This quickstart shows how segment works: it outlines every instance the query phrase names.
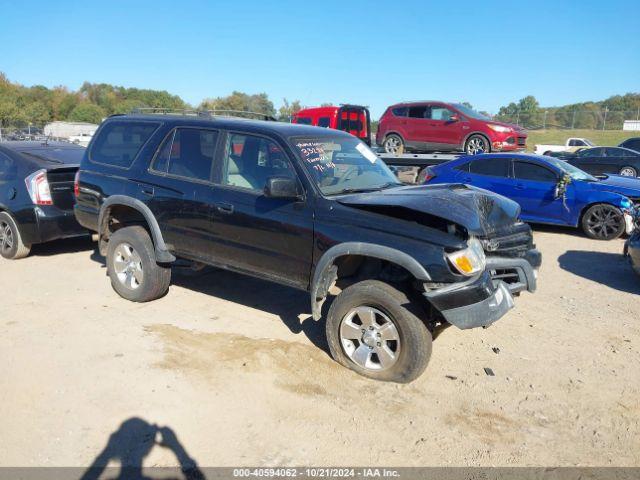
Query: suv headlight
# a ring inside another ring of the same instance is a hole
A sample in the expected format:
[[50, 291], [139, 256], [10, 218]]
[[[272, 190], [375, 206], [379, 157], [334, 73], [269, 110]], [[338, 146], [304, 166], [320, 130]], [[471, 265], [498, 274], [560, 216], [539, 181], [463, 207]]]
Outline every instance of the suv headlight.
[[497, 132], [506, 133], [510, 132], [513, 130], [511, 128], [499, 125], [489, 124], [488, 123], [488, 127], [493, 130]]
[[448, 259], [456, 269], [457, 271], [466, 276], [471, 276], [484, 270], [486, 265], [486, 257], [481, 242], [477, 239], [473, 237], [469, 239], [467, 248], [462, 250], [446, 254]]

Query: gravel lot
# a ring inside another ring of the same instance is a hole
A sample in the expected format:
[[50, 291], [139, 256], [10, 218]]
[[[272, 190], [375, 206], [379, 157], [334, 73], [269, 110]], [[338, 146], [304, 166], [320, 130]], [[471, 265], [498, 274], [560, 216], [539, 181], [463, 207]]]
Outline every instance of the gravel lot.
[[[131, 464], [143, 459], [144, 465], [176, 465], [190, 457], [201, 466], [274, 465], [378, 465], [401, 466], [432, 465], [599, 465], [640, 466], [640, 281], [621, 257], [623, 241], [596, 242], [566, 230], [537, 229], [534, 237], [544, 256], [537, 294], [518, 297], [516, 308], [491, 328], [466, 331], [448, 328], [437, 336], [430, 366], [422, 377], [410, 385], [382, 384], [362, 378], [334, 363], [326, 352], [322, 323], [311, 320], [307, 294], [224, 271], [214, 271], [198, 278], [176, 277], [167, 297], [142, 306], [127, 302], [112, 292], [102, 263], [89, 240], [64, 241], [37, 247], [28, 259], [12, 262], [0, 260], [1, 299], [0, 307], [0, 466], [85, 466], [122, 457]], [[496, 376], [485, 375], [484, 367], [492, 369]]]

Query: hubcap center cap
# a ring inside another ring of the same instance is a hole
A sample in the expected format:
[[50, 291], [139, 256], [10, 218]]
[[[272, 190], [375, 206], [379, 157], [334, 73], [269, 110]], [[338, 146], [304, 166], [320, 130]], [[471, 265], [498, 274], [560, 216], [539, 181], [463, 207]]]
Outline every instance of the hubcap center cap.
[[371, 330], [368, 331], [364, 333], [362, 337], [362, 342], [366, 345], [370, 347], [372, 347], [376, 346], [377, 339], [375, 331]]

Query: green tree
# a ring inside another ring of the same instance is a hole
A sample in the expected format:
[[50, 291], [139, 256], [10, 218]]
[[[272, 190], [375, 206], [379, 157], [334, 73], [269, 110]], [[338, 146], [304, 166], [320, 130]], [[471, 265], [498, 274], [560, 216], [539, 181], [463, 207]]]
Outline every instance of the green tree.
[[285, 97], [283, 100], [283, 105], [279, 108], [278, 113], [278, 120], [287, 122], [291, 121], [292, 116], [302, 109], [301, 105], [299, 100], [295, 100], [290, 103]]
[[70, 121], [94, 123], [95, 124], [99, 124], [106, 115], [105, 110], [100, 106], [87, 102], [83, 102], [76, 106], [71, 112], [69, 116]]
[[230, 110], [252, 112], [262, 113], [272, 116], [276, 115], [275, 107], [268, 97], [267, 93], [262, 93], [250, 95], [239, 91], [235, 91], [227, 97], [219, 97], [211, 99], [206, 99], [200, 104], [199, 109], [206, 110]]

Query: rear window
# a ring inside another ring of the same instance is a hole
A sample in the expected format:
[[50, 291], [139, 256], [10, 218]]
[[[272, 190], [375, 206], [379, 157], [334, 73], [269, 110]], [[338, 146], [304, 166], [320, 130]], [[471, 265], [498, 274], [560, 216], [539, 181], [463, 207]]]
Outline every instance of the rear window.
[[205, 130], [189, 128], [179, 128], [166, 138], [153, 163], [152, 170], [184, 178], [205, 181], [211, 181], [216, 147], [218, 136], [218, 132], [214, 130]]
[[488, 159], [480, 159], [472, 161], [470, 165], [470, 172], [476, 174], [486, 175], [500, 177], [509, 177], [510, 160], [503, 158], [490, 158]]
[[514, 164], [514, 175], [516, 179], [520, 179], [527, 180], [545, 182], [557, 182], [556, 174], [550, 170], [542, 166], [526, 162], [522, 162], [516, 161]]
[[330, 123], [330, 117], [320, 117], [318, 121], [318, 125], [317, 126], [326, 128], [329, 127]]
[[300, 124], [307, 125], [311, 125], [312, 121], [313, 120], [309, 117], [298, 117], [295, 123]]
[[90, 158], [93, 162], [124, 168], [129, 168], [142, 147], [158, 127], [159, 123], [137, 122], [123, 122], [113, 121], [103, 126], [91, 149]]
[[393, 108], [392, 111], [393, 115], [397, 117], [406, 117], [408, 112], [408, 108], [406, 107], [395, 107], [397, 108]]

